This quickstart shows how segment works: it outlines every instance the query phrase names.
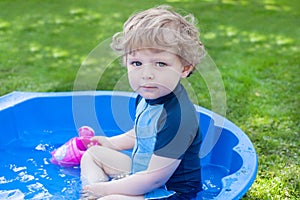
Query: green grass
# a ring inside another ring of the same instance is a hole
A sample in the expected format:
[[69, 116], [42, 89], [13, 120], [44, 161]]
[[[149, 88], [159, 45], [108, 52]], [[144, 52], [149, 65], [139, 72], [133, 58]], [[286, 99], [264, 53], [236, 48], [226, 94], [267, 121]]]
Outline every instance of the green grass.
[[[0, 96], [16, 90], [23, 91], [73, 91], [74, 81], [81, 64], [96, 45], [121, 30], [122, 24], [132, 12], [165, 3], [192, 13], [198, 18], [203, 42], [222, 75], [227, 97], [227, 117], [245, 131], [253, 142], [259, 157], [259, 171], [255, 182], [243, 199], [300, 199], [299, 134], [300, 125], [299, 108], [300, 78], [300, 20], [300, 4], [298, 0], [287, 1], [283, 0], [206, 0], [200, 1], [196, 0], [142, 1], [135, 0], [125, 1], [94, 1], [90, 0], [76, 1], [1, 0], [0, 5]], [[125, 73], [125, 68], [115, 66], [119, 63], [116, 61], [113, 66], [106, 70], [98, 84], [97, 88], [101, 90], [114, 88], [116, 83]], [[190, 80], [200, 105], [211, 108], [209, 92], [200, 76], [192, 76]]]

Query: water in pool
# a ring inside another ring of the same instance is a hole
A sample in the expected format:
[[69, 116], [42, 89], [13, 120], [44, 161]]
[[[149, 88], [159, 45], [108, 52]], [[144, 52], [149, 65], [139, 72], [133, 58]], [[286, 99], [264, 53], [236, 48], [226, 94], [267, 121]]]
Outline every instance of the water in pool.
[[[19, 138], [9, 142], [4, 146], [0, 148], [1, 153], [0, 158], [0, 199], [74, 199], [79, 199], [81, 189], [80, 172], [79, 166], [69, 168], [65, 168], [55, 165], [50, 162], [51, 155], [50, 152], [62, 145], [72, 137], [76, 137], [76, 131], [72, 130], [65, 130], [53, 131], [46, 130], [42, 131], [33, 131], [21, 133]], [[212, 197], [217, 196], [221, 189], [220, 177], [223, 177], [228, 174], [228, 171], [217, 166], [206, 166], [202, 168], [203, 180], [204, 197]]]
[[80, 171], [79, 167], [68, 168], [64, 168], [54, 165], [50, 161], [51, 156], [50, 152], [65, 142], [69, 139], [70, 131], [63, 130], [65, 131], [46, 131], [34, 133], [35, 132], [24, 132], [21, 138], [9, 142], [6, 146], [1, 148], [0, 163], [0, 199], [6, 199], [9, 197], [16, 200], [19, 196], [22, 199], [63, 199], [63, 197], [67, 197], [69, 199], [78, 199], [81, 186], [79, 175]]

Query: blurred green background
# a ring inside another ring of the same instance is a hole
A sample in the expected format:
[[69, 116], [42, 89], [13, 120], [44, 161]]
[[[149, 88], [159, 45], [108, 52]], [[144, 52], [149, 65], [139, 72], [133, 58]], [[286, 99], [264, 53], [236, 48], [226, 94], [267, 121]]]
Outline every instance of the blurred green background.
[[[217, 65], [222, 76], [226, 91], [227, 105], [226, 117], [245, 131], [254, 144], [259, 157], [259, 172], [255, 182], [243, 199], [300, 199], [299, 134], [300, 125], [299, 108], [300, 78], [300, 1], [296, 0], [184, 0], [149, 1], [133, 0], [122, 1], [70, 0], [60, 1], [56, 0], [0, 0], [0, 96], [16, 90], [21, 91], [72, 91], [77, 73], [82, 63], [97, 45], [122, 29], [122, 24], [134, 12], [162, 4], [168, 4], [189, 13], [193, 13], [198, 20], [198, 24], [201, 34], [201, 38], [209, 54]], [[126, 69], [116, 61], [110, 69], [105, 71], [98, 84], [97, 89], [102, 90], [112, 90], [119, 79], [126, 73]], [[211, 108], [211, 101], [207, 87], [201, 77], [196, 75], [188, 78], [196, 94], [197, 103], [207, 108]]]

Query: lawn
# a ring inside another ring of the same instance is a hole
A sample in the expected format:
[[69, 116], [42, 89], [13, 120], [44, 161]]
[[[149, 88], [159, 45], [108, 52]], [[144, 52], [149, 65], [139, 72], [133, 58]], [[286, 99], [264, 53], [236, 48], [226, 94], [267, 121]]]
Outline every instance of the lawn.
[[[299, 98], [300, 92], [300, 2], [296, 0], [184, 0], [148, 1], [131, 0], [125, 1], [116, 0], [104, 1], [86, 0], [82, 1], [34, 0], [0, 0], [0, 96], [13, 91], [72, 91], [76, 77], [82, 63], [96, 46], [110, 37], [116, 32], [121, 30], [123, 22], [135, 11], [151, 7], [160, 4], [168, 4], [194, 14], [198, 20], [202, 41], [221, 74], [226, 93], [226, 117], [239, 126], [249, 137], [254, 144], [259, 158], [259, 169], [256, 181], [243, 199], [300, 199], [300, 156], [299, 150], [300, 142], [299, 138], [300, 120]], [[111, 90], [115, 88], [127, 90], [129, 86], [119, 81], [124, 78], [125, 68], [117, 66], [119, 61], [115, 61], [112, 66], [106, 69], [95, 87], [99, 90]], [[210, 93], [200, 75], [190, 76], [189, 81], [196, 95], [196, 101], [204, 107], [212, 109]]]

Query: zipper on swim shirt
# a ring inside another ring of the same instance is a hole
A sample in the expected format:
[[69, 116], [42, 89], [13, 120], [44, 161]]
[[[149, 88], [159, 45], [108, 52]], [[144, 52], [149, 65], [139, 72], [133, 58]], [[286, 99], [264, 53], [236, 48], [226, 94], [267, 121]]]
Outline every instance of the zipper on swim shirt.
[[135, 126], [136, 140], [136, 148], [134, 152], [132, 154], [131, 166], [133, 166], [133, 161], [136, 153], [138, 149], [138, 143], [137, 130], [136, 132], [137, 128], [137, 122], [142, 114], [145, 112], [149, 105], [147, 105], [149, 104], [145, 102], [146, 105], [142, 111], [140, 112], [135, 121]]

